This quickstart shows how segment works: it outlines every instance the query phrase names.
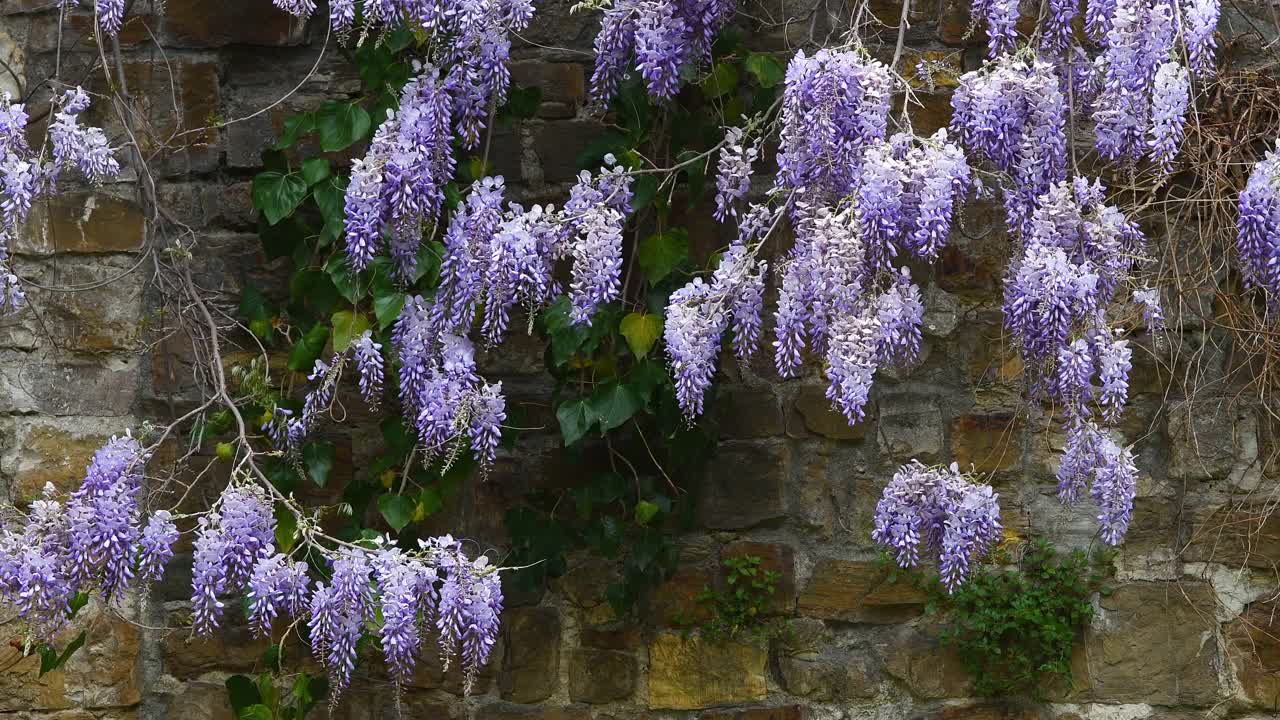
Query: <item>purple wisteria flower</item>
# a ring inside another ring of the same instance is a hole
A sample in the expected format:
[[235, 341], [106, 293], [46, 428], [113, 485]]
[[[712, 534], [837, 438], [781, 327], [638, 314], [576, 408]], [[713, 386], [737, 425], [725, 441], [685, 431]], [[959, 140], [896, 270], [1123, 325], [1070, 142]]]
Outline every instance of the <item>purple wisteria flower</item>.
[[1151, 124], [1148, 133], [1151, 160], [1165, 173], [1171, 171], [1173, 158], [1176, 154], [1183, 138], [1186, 115], [1190, 97], [1190, 75], [1187, 69], [1174, 60], [1160, 65], [1155, 74], [1152, 96]]
[[1145, 324], [1149, 332], [1158, 333], [1166, 329], [1165, 317], [1159, 291], [1153, 288], [1135, 289], [1132, 294], [1132, 300], [1141, 307]]
[[73, 581], [78, 585], [84, 585], [92, 579], [100, 579], [103, 596], [108, 597], [128, 587], [134, 575], [135, 563], [135, 547], [141, 535], [138, 497], [141, 487], [142, 467], [145, 462], [141, 445], [130, 436], [113, 438], [96, 452], [79, 489], [73, 492], [67, 504], [68, 530], [67, 552]]
[[144, 582], [151, 583], [157, 582], [163, 575], [165, 567], [174, 554], [173, 547], [179, 537], [179, 533], [170, 513], [165, 510], [157, 510], [151, 514], [139, 540], [139, 568], [141, 577]]
[[650, 97], [659, 102], [669, 101], [679, 90], [682, 69], [691, 64], [710, 60], [711, 42], [733, 14], [736, 4], [731, 0], [620, 0], [605, 10], [595, 42], [595, 66], [592, 78], [592, 94], [596, 102], [603, 105], [613, 98], [622, 80], [633, 65], [643, 79]]
[[279, 616], [299, 617], [308, 603], [310, 581], [307, 574], [307, 566], [303, 563], [293, 561], [280, 553], [262, 556], [255, 565], [248, 581], [249, 623], [257, 636], [269, 636], [273, 621]]
[[742, 128], [734, 127], [727, 130], [718, 161], [716, 207], [714, 218], [723, 222], [728, 216], [737, 216], [737, 201], [741, 200], [749, 191], [752, 166], [759, 156], [759, 144], [748, 141], [744, 142], [744, 132]]
[[1187, 49], [1190, 67], [1199, 78], [1210, 78], [1215, 70], [1214, 53], [1217, 43], [1214, 35], [1220, 14], [1220, 0], [1189, 0], [1181, 5], [1183, 21], [1182, 27], [1183, 39]]
[[125, 0], [95, 0], [95, 11], [101, 31], [110, 36], [114, 36], [118, 34], [123, 24], [123, 19], [125, 8]]
[[274, 552], [275, 521], [271, 505], [264, 491], [256, 485], [234, 484], [226, 489], [213, 509], [200, 518], [193, 554], [192, 607], [192, 628], [197, 635], [208, 635], [219, 626], [225, 605], [221, 596], [243, 589], [258, 561]]
[[827, 204], [847, 195], [855, 188], [865, 149], [885, 139], [891, 83], [888, 68], [853, 51], [841, 52], [819, 50], [811, 57], [800, 50], [789, 63], [786, 74], [776, 183], [778, 187], [797, 191], [801, 201], [816, 206]]
[[1122, 542], [1131, 519], [1134, 499], [1136, 495], [1137, 470], [1131, 450], [1116, 443], [1094, 424], [1089, 422], [1078, 422], [1069, 429], [1066, 446], [1058, 471], [1058, 497], [1065, 504], [1075, 504], [1087, 483], [1090, 487], [1090, 494], [1099, 509], [1100, 536], [1105, 543], [1115, 546]]
[[381, 351], [382, 345], [373, 341], [372, 332], [367, 329], [352, 345], [359, 375], [359, 387], [364, 398], [371, 408], [376, 408], [379, 404], [384, 382], [384, 364]]
[[1269, 306], [1280, 304], [1280, 141], [1276, 149], [1267, 152], [1251, 173], [1245, 190], [1240, 194], [1237, 244], [1241, 273], [1246, 287], [1261, 289]]
[[899, 469], [885, 489], [877, 505], [872, 536], [875, 541], [895, 552], [900, 567], [914, 567], [919, 563], [922, 548], [935, 549], [939, 554], [939, 573], [949, 592], [954, 592], [968, 577], [972, 564], [983, 557], [1000, 536], [1002, 529], [997, 495], [989, 485], [969, 482], [954, 463], [948, 468], [928, 468], [915, 460]]
[[[741, 238], [724, 253], [709, 283], [698, 277], [672, 294], [669, 300], [663, 332], [678, 403], [686, 419], [691, 423], [703, 413], [703, 397], [715, 374], [723, 335], [732, 326], [735, 351], [739, 359], [749, 359], [758, 343], [766, 263], [758, 260], [746, 244], [746, 238]], [[746, 215], [760, 219], [754, 209]]]

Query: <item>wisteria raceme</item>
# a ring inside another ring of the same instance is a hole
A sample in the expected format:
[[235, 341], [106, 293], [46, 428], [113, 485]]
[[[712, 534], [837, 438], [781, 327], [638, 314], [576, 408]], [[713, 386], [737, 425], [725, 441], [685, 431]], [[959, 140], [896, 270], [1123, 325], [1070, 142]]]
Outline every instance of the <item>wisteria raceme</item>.
[[879, 362], [882, 330], [877, 316], [868, 308], [860, 313], [837, 317], [832, 323], [827, 341], [827, 362], [826, 375], [830, 383], [825, 395], [844, 416], [851, 425], [861, 421], [865, 416], [865, 408]]
[[[1173, 49], [1176, 30], [1173, 7], [1170, 0], [1116, 0], [1107, 35], [1106, 47], [1100, 60], [1104, 70], [1104, 83], [1093, 113], [1097, 150], [1108, 159], [1132, 162], [1148, 154], [1147, 132], [1152, 122], [1152, 96], [1157, 68], [1166, 61]], [[1174, 105], [1171, 85], [1163, 90], [1165, 111]]]
[[58, 169], [65, 167], [76, 167], [89, 182], [98, 183], [118, 174], [120, 168], [112, 153], [104, 132], [98, 128], [81, 126], [78, 117], [89, 107], [89, 97], [78, 87], [65, 93], [60, 99], [49, 130], [54, 163], [45, 169], [48, 174], [49, 182], [56, 178]]
[[1132, 353], [1126, 340], [1116, 340], [1099, 334], [1093, 343], [1101, 386], [1099, 402], [1103, 408], [1106, 420], [1112, 423], [1117, 421], [1125, 406], [1129, 392], [1128, 382]]
[[209, 514], [201, 517], [193, 554], [192, 607], [193, 632], [206, 636], [219, 626], [225, 605], [220, 597], [241, 590], [249, 579], [252, 570], [259, 560], [273, 553], [275, 522], [272, 510], [263, 490], [256, 485], [236, 484], [227, 488]]
[[878, 362], [905, 365], [915, 361], [919, 356], [924, 308], [919, 288], [911, 280], [910, 273], [906, 268], [902, 268], [895, 282], [876, 300], [876, 313], [879, 330], [878, 341]]
[[941, 580], [951, 593], [968, 578], [972, 564], [983, 557], [1000, 536], [1002, 529], [997, 495], [990, 486], [969, 482], [954, 463], [948, 468], [929, 468], [914, 460], [900, 468], [886, 487], [877, 505], [872, 536], [875, 541], [895, 552], [900, 567], [914, 567], [919, 563], [922, 549], [937, 550]]
[[989, 57], [993, 59], [1015, 49], [1017, 41], [1016, 25], [1019, 15], [1019, 0], [980, 0], [973, 5], [973, 18], [986, 20], [987, 26]]
[[606, 104], [616, 93], [621, 81], [633, 65], [644, 80], [649, 95], [658, 102], [668, 101], [678, 92], [682, 67], [709, 59], [712, 40], [734, 12], [735, 4], [730, 0], [620, 0], [605, 10], [595, 42], [595, 67], [592, 77], [592, 95], [598, 104]]
[[307, 604], [310, 588], [306, 565], [289, 559], [282, 554], [276, 553], [259, 558], [248, 580], [249, 623], [256, 635], [265, 636], [270, 634], [273, 621], [279, 616], [299, 617]]
[[112, 36], [117, 35], [122, 26], [125, 7], [125, 0], [95, 0], [95, 10], [102, 33]]
[[71, 564], [72, 579], [79, 585], [85, 584], [92, 578], [100, 578], [102, 592], [105, 598], [128, 587], [133, 577], [135, 563], [134, 550], [140, 537], [138, 497], [141, 487], [141, 469], [146, 460], [141, 445], [131, 436], [114, 438], [96, 452], [79, 489], [73, 492], [67, 504], [68, 530], [68, 558]]
[[1158, 290], [1153, 288], [1135, 289], [1132, 295], [1133, 301], [1141, 306], [1144, 320], [1149, 332], [1156, 333], [1163, 331], [1166, 327], [1163, 307]]
[[362, 394], [366, 402], [372, 407], [377, 407], [379, 403], [384, 381], [384, 367], [382, 353], [382, 345], [373, 341], [372, 332], [367, 329], [352, 345], [360, 378], [359, 385]]
[[1103, 438], [1097, 449], [1097, 458], [1090, 495], [1099, 508], [1100, 536], [1104, 543], [1114, 546], [1119, 545], [1127, 532], [1132, 516], [1133, 502], [1136, 495], [1137, 469], [1130, 449], [1118, 445], [1109, 438]]
[[671, 100], [679, 89], [681, 66], [688, 62], [690, 31], [679, 11], [677, 3], [666, 0], [644, 0], [636, 5], [638, 16], [634, 37], [637, 68], [644, 79], [650, 95], [659, 102]]
[[1190, 75], [1186, 68], [1176, 61], [1162, 63], [1155, 74], [1152, 98], [1151, 124], [1148, 132], [1151, 160], [1164, 172], [1169, 172], [1182, 140], [1190, 94]]
[[173, 547], [180, 535], [170, 513], [165, 510], [158, 510], [150, 515], [139, 540], [139, 567], [142, 580], [149, 583], [157, 582], [162, 576], [166, 565], [174, 554]]
[[1012, 186], [1005, 189], [1004, 202], [1008, 226], [1023, 232], [1037, 198], [1066, 177], [1066, 129], [1067, 103], [1053, 66], [1044, 62], [1031, 62], [1015, 57], [1004, 57], [984, 69], [964, 74], [952, 100], [954, 111], [951, 127], [964, 145], [999, 169], [1010, 173]]
[[1182, 30], [1191, 69], [1199, 78], [1208, 78], [1213, 74], [1215, 66], [1214, 53], [1217, 43], [1214, 35], [1220, 14], [1220, 0], [1184, 0], [1181, 7], [1183, 21]]
[[17, 312], [25, 305], [25, 295], [18, 276], [9, 268], [9, 246], [22, 230], [35, 199], [54, 193], [58, 179], [63, 169], [74, 168], [92, 183], [101, 182], [119, 173], [119, 166], [101, 129], [81, 125], [79, 116], [89, 107], [89, 96], [78, 86], [56, 98], [48, 133], [51, 143], [49, 150], [50, 161], [45, 162], [43, 149], [32, 150], [26, 138], [28, 111], [6, 92], [0, 92], [0, 317]]
[[1044, 19], [1042, 29], [1041, 48], [1048, 53], [1054, 55], [1060, 55], [1069, 49], [1071, 43], [1074, 22], [1079, 13], [1080, 0], [1049, 0], [1048, 7], [1048, 12]]
[[1036, 202], [1038, 206], [1029, 224], [1022, 255], [1011, 267], [1005, 290], [1005, 323], [1021, 342], [1023, 355], [1033, 365], [1052, 358], [1067, 342], [1072, 328], [1095, 318], [1097, 312], [1111, 301], [1119, 285], [1128, 280], [1133, 256], [1143, 237], [1137, 227], [1112, 206], [1104, 205], [1102, 185], [1078, 179], [1056, 184]]
[[718, 221], [725, 221], [727, 217], [737, 215], [736, 203], [749, 191], [752, 166], [759, 154], [758, 144], [748, 141], [744, 142], [744, 132], [742, 128], [735, 127], [727, 130], [718, 161], [716, 208], [714, 216]]
[[907, 198], [914, 221], [905, 242], [908, 248], [919, 258], [930, 261], [935, 260], [949, 237], [957, 202], [971, 186], [971, 170], [960, 148], [949, 142], [946, 130], [940, 130], [919, 148], [909, 153], [906, 162], [909, 174], [907, 180]]
[[855, 51], [834, 52], [823, 49], [810, 57], [800, 50], [789, 63], [786, 74], [776, 183], [778, 187], [797, 191], [800, 201], [820, 206], [844, 197], [855, 187], [865, 148], [885, 138], [889, 106], [890, 76], [886, 66]]
[[1237, 245], [1241, 273], [1246, 287], [1261, 289], [1270, 307], [1280, 306], [1280, 140], [1276, 149], [1266, 152], [1263, 160], [1256, 164], [1251, 173], [1245, 190], [1240, 194]]

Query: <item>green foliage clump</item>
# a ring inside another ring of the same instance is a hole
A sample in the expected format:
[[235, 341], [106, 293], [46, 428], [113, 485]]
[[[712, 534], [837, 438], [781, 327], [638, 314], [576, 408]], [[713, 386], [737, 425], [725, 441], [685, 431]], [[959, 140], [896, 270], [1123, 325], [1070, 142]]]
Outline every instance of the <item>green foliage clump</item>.
[[1062, 556], [1046, 540], [1032, 543], [1015, 568], [984, 567], [948, 598], [939, 587], [934, 602], [945, 610], [944, 641], [955, 647], [974, 680], [976, 692], [988, 696], [1023, 694], [1038, 696], [1050, 681], [1070, 681], [1070, 661], [1073, 645], [1095, 613], [1090, 600], [1093, 593], [1102, 590], [1104, 562], [1097, 556], [1091, 558], [1078, 549]]
[[770, 598], [776, 593], [779, 573], [761, 568], [761, 557], [747, 555], [724, 559], [726, 589], [722, 590], [706, 587], [697, 599], [711, 611], [711, 618], [702, 625], [702, 632], [713, 638], [722, 639], [734, 638], [741, 635], [758, 636], [768, 634], [768, 625], [763, 618]]

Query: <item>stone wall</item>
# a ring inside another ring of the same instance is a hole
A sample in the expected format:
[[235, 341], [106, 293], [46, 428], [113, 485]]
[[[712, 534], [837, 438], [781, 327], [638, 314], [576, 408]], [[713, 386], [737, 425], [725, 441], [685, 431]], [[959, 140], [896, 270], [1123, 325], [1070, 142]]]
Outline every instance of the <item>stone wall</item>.
[[[923, 611], [924, 596], [878, 570], [869, 531], [876, 498], [897, 465], [911, 458], [969, 464], [995, 477], [1012, 543], [1043, 536], [1067, 548], [1090, 546], [1095, 532], [1092, 509], [1059, 507], [1053, 476], [1062, 430], [1021, 400], [1020, 362], [1002, 334], [998, 292], [1008, 242], [990, 207], [969, 210], [928, 287], [924, 360], [916, 369], [879, 379], [869, 420], [852, 429], [828, 407], [818, 375], [778, 384], [767, 366], [726, 369], [715, 410], [723, 440], [703, 486], [695, 489], [698, 528], [682, 536], [680, 570], [631, 618], [615, 618], [602, 593], [618, 569], [599, 559], [579, 556], [543, 596], [512, 598], [500, 647], [472, 697], [461, 699], [457, 674], [428, 663], [403, 695], [405, 716], [502, 720], [574, 720], [651, 717], [753, 720], [806, 718], [1095, 719], [1270, 717], [1280, 709], [1280, 621], [1275, 613], [1280, 520], [1271, 515], [1277, 468], [1264, 462], [1276, 448], [1255, 393], [1224, 388], [1191, 402], [1170, 391], [1170, 348], [1147, 343], [1136, 354], [1134, 393], [1123, 429], [1137, 446], [1142, 474], [1130, 537], [1116, 557], [1114, 591], [1096, 599], [1098, 616], [1076, 647], [1071, 690], [1053, 689], [1042, 704], [984, 702], [971, 697], [970, 681]], [[0, 500], [27, 501], [47, 482], [70, 489], [105, 438], [149, 419], [170, 419], [192, 405], [190, 340], [170, 333], [156, 303], [153, 252], [129, 179], [97, 191], [66, 194], [41, 207], [16, 252], [21, 273], [32, 280], [32, 310], [0, 323]], [[290, 113], [359, 90], [353, 70], [331, 51], [320, 57], [324, 31], [301, 26], [263, 0], [168, 0], [163, 12], [142, 12], [121, 37], [131, 91], [145, 97], [149, 135], [179, 138], [157, 164], [160, 197], [199, 234], [199, 282], [231, 309], [245, 280], [265, 278], [248, 190], [260, 156]], [[178, 561], [165, 585], [114, 610], [94, 603], [79, 616], [89, 642], [64, 669], [37, 679], [38, 660], [0, 647], [0, 717], [70, 720], [230, 719], [222, 683], [228, 673], [254, 671], [265, 645], [237, 626], [211, 640], [194, 640], [184, 629], [187, 573]], [[596, 15], [566, 12], [571, 0], [548, 0], [515, 58], [515, 82], [543, 87], [539, 116], [494, 136], [492, 157], [511, 185], [528, 198], [555, 198], [575, 172], [575, 157], [600, 127], [582, 105]], [[755, 554], [782, 577], [769, 609], [786, 628], [772, 641], [715, 643], [679, 631], [677, 617], [699, 618], [698, 592], [720, 581], [724, 557]], [[501, 509], [530, 486], [563, 482], [554, 437], [532, 433], [485, 482], [467, 487], [466, 511], [448, 511], [441, 526], [502, 546]], [[0, 88], [38, 83], [51, 73], [58, 54], [57, 17], [48, 0], [5, 0], [0, 9]], [[965, 9], [946, 0], [914, 7], [906, 64], [925, 51], [960, 68], [976, 64]], [[535, 420], [550, 421], [537, 347], [517, 339], [489, 363]], [[395, 701], [374, 661], [334, 714], [345, 719], [395, 717]], [[72, 11], [60, 61], [64, 77], [79, 77], [97, 54], [88, 13]], [[368, 454], [357, 424], [337, 437], [341, 461], [331, 491]], [[948, 91], [921, 91], [916, 128], [929, 131], [947, 122]], [[1228, 354], [1200, 352], [1200, 371], [1222, 373]], [[760, 47], [781, 49], [791, 40], [781, 29], [755, 38]], [[213, 130], [179, 135], [185, 130], [244, 117], [271, 104], [272, 110]], [[1235, 8], [1224, 19], [1224, 33], [1255, 18]], [[1217, 346], [1194, 328], [1174, 345]], [[703, 252], [714, 246], [713, 228], [692, 228]], [[894, 26], [899, 8], [878, 0], [875, 11]]]

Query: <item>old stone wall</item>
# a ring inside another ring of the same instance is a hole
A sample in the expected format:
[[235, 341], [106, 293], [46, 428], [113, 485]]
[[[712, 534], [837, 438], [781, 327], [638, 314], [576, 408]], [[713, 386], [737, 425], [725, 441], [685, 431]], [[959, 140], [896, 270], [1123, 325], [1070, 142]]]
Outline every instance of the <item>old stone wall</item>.
[[[472, 698], [461, 698], [459, 677], [429, 663], [403, 695], [405, 717], [493, 720], [575, 720], [646, 717], [757, 720], [805, 718], [1092, 719], [1271, 717], [1280, 710], [1280, 622], [1276, 616], [1280, 521], [1270, 512], [1279, 478], [1265, 460], [1276, 447], [1256, 393], [1214, 386], [1187, 401], [1168, 347], [1147, 343], [1135, 354], [1134, 396], [1122, 427], [1137, 449], [1142, 474], [1130, 537], [1116, 556], [1113, 591], [1096, 599], [1098, 617], [1077, 644], [1071, 690], [1053, 689], [1041, 704], [982, 702], [911, 586], [887, 581], [869, 538], [874, 502], [896, 466], [909, 459], [956, 462], [993, 474], [1012, 543], [1043, 536], [1064, 547], [1089, 547], [1096, 531], [1091, 506], [1065, 510], [1055, 499], [1054, 472], [1063, 432], [1022, 400], [1020, 361], [1002, 336], [999, 293], [1008, 240], [990, 207], [969, 210], [929, 285], [923, 362], [911, 371], [881, 376], [867, 422], [852, 428], [829, 409], [818, 374], [779, 384], [765, 362], [739, 370], [728, 363], [714, 410], [723, 441], [697, 497], [697, 527], [681, 537], [681, 567], [632, 618], [615, 618], [602, 592], [618, 569], [597, 557], [573, 557], [568, 572], [540, 597], [512, 597], [500, 646]], [[131, 177], [113, 186], [63, 195], [36, 209], [32, 228], [16, 249], [19, 271], [31, 281], [32, 309], [0, 324], [0, 500], [29, 501], [47, 481], [65, 489], [77, 484], [94, 449], [113, 433], [180, 414], [193, 402], [190, 338], [172, 332], [158, 308], [154, 256], [165, 249], [147, 234]], [[305, 27], [262, 0], [167, 0], [162, 13], [141, 0], [121, 38], [130, 92], [145, 99], [150, 134], [175, 139], [154, 166], [161, 199], [198, 234], [199, 282], [231, 312], [244, 282], [270, 277], [256, 234], [249, 189], [260, 155], [292, 112], [358, 91], [358, 79], [316, 27]], [[210, 640], [190, 639], [185, 624], [188, 573], [178, 561], [164, 585], [115, 609], [94, 603], [79, 616], [89, 641], [64, 669], [37, 678], [39, 660], [0, 646], [0, 717], [69, 720], [221, 720], [232, 717], [222, 685], [227, 674], [257, 670], [265, 644], [236, 626]], [[539, 116], [495, 135], [491, 156], [509, 183], [529, 198], [555, 199], [576, 171], [575, 156], [601, 127], [583, 107], [596, 14], [567, 12], [571, 0], [548, 0], [515, 55], [514, 80], [544, 89]], [[89, 13], [71, 11], [60, 49], [51, 0], [0, 0], [0, 89], [35, 88], [59, 65], [63, 76], [103, 85], [88, 66], [96, 54]], [[786, 628], [771, 641], [715, 643], [680, 631], [677, 620], [705, 613], [695, 596], [721, 578], [724, 557], [757, 555], [782, 577], [769, 608]], [[564, 484], [575, 468], [559, 463], [555, 437], [532, 433], [439, 524], [501, 548], [503, 508], [531, 486]], [[947, 0], [913, 7], [906, 64], [925, 51], [959, 68], [977, 64], [965, 9]], [[537, 425], [551, 421], [537, 343], [516, 339], [488, 362]], [[374, 664], [333, 713], [342, 718], [395, 718], [394, 695]], [[1174, 346], [1195, 350], [1200, 373], [1220, 373], [1229, 359], [1218, 339], [1193, 329]], [[340, 463], [329, 493], [372, 451], [354, 429], [337, 431]], [[916, 130], [931, 130], [947, 122], [948, 89], [921, 89]], [[785, 49], [795, 28], [780, 28], [754, 38], [762, 48]], [[1233, 8], [1224, 20], [1224, 34], [1257, 18]], [[691, 229], [703, 253], [715, 246], [713, 227]], [[874, 10], [895, 27], [899, 8], [879, 0]], [[802, 10], [774, 2], [773, 18]]]

